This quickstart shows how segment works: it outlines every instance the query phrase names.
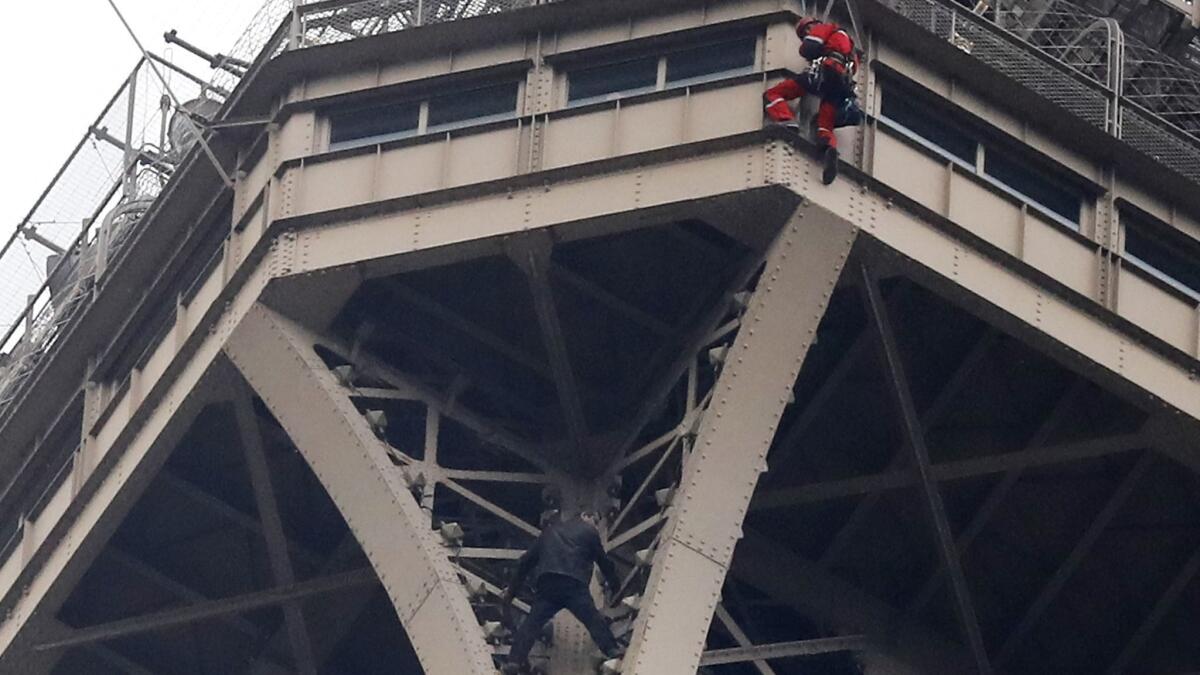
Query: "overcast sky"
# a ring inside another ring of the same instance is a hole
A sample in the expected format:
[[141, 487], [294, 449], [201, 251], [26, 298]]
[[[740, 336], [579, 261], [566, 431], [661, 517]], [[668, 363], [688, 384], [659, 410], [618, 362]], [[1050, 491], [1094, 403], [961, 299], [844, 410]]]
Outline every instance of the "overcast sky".
[[[0, 166], [0, 240], [7, 238], [29, 209], [140, 56], [106, 0], [69, 0], [59, 3], [5, 2], [6, 31], [0, 45], [0, 78], [3, 102], [0, 106], [0, 131], [4, 156]], [[116, 0], [146, 48], [167, 56], [207, 80], [211, 72], [205, 63], [176, 47], [168, 49], [161, 34], [176, 27], [181, 37], [209, 51], [228, 53], [264, 0]]]

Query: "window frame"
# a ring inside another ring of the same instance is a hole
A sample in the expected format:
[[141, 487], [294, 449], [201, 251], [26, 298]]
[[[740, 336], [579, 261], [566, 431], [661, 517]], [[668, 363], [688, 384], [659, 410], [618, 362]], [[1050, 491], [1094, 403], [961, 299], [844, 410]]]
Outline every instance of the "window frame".
[[[1064, 169], [1069, 177], [1050, 176], [1060, 185], [1078, 195], [1080, 206], [1078, 220], [1073, 221], [1052, 208], [1014, 187], [989, 174], [985, 169], [989, 150], [1008, 155], [1019, 162], [1022, 155], [1029, 156], [1033, 154], [1027, 149], [1011, 149], [1011, 144], [998, 143], [990, 139], [999, 133], [993, 129], [982, 131], [971, 128], [983, 126], [979, 123], [969, 124], [956, 123], [955, 127], [974, 141], [976, 146], [975, 161], [971, 163], [906, 126], [902, 123], [882, 114], [882, 102], [890, 93], [898, 92], [912, 96], [928, 106], [937, 107], [927, 97], [913, 92], [913, 88], [894, 84], [889, 80], [879, 83], [880, 114], [873, 116], [885, 130], [896, 134], [957, 166], [961, 170], [1018, 201], [1041, 216], [1080, 234], [1083, 234], [1083, 224], [1088, 202], [1095, 197], [1079, 177], [1068, 169]], [[1030, 163], [1038, 172], [1046, 172], [1045, 162], [1035, 159]], [[953, 111], [947, 111], [952, 118]]]
[[[430, 126], [430, 106], [433, 101], [449, 95], [426, 90], [420, 95], [400, 95], [369, 104], [353, 106], [329, 106], [320, 113], [324, 128], [325, 152], [334, 152], [382, 144], [484, 125], [507, 120], [515, 120], [520, 116], [525, 100], [526, 77], [514, 77], [510, 79], [489, 79], [456, 86], [461, 96], [469, 97], [472, 92], [509, 85], [516, 86], [516, 103], [512, 112], [483, 115]], [[408, 131], [354, 138], [335, 142], [333, 138], [337, 116], [344, 114], [403, 105], [414, 104], [418, 107], [417, 126]]]
[[1131, 225], [1136, 229], [1156, 230], [1166, 235], [1161, 237], [1157, 232], [1152, 232], [1144, 237], [1148, 239], [1161, 239], [1155, 243], [1168, 248], [1172, 247], [1171, 242], [1160, 240], [1178, 237], [1190, 239], [1189, 246], [1197, 252], [1197, 263], [1200, 267], [1200, 241], [1138, 208], [1125, 200], [1120, 200], [1117, 209], [1120, 231], [1120, 258], [1129, 263], [1135, 268], [1167, 286], [1173, 291], [1181, 294], [1200, 307], [1200, 288], [1194, 288], [1185, 283], [1128, 250], [1128, 235]]
[[[718, 35], [709, 35], [693, 44], [683, 43], [677, 38], [666, 44], [658, 44], [630, 53], [626, 52], [612, 58], [582, 67], [575, 65], [556, 68], [562, 109], [570, 109], [611, 102], [646, 94], [676, 90], [760, 72], [763, 64], [763, 48], [766, 30], [765, 26], [757, 26], [752, 30], [744, 30]], [[657, 75], [654, 85], [618, 91], [572, 100], [570, 90], [572, 73], [651, 58], [657, 60]], [[724, 70], [674, 81], [668, 81], [669, 60], [672, 56], [706, 46], [717, 46], [737, 43], [753, 40], [752, 60], [750, 65], [742, 68]]]

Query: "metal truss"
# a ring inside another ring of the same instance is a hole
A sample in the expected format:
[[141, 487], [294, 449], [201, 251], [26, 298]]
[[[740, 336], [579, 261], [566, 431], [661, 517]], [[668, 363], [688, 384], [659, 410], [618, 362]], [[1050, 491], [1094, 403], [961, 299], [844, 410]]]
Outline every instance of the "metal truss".
[[659, 535], [626, 662], [626, 673], [689, 673], [697, 667], [734, 548], [740, 536], [741, 524], [759, 475], [766, 470], [766, 456], [795, 379], [854, 240], [854, 231], [843, 221], [809, 214], [801, 207], [774, 243], [733, 344], [722, 352], [723, 367], [714, 387], [712, 400], [699, 424], [695, 447], [683, 463], [682, 476], [663, 531]]
[[426, 671], [489, 675], [494, 671], [490, 652], [470, 607], [466, 593], [450, 561], [399, 470], [367, 420], [356, 408], [331, 370], [314, 351], [317, 339], [295, 324], [260, 305], [251, 311], [230, 339], [225, 352], [284, 427], [340, 509], [384, 585]]

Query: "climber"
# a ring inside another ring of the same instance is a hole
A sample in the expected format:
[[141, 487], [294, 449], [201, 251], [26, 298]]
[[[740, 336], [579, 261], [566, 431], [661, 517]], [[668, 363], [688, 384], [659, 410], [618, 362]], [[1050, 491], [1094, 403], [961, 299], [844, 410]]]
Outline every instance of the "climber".
[[847, 32], [833, 22], [823, 22], [811, 17], [806, 17], [797, 22], [796, 33], [801, 38], [800, 55], [809, 61], [810, 66], [807, 72], [768, 89], [764, 94], [767, 115], [775, 122], [798, 129], [795, 115], [788, 102], [810, 93], [820, 97], [819, 108], [815, 119], [818, 148], [823, 164], [823, 182], [830, 185], [836, 177], [838, 165], [837, 140], [833, 130], [837, 127], [855, 125], [862, 121], [862, 112], [857, 103], [855, 92], [855, 77], [859, 63], [853, 40]]
[[610, 594], [616, 593], [621, 584], [615, 567], [606, 554], [597, 527], [600, 519], [594, 512], [584, 511], [576, 518], [565, 519], [548, 525], [534, 544], [520, 558], [514, 578], [502, 597], [502, 607], [506, 610], [532, 570], [535, 598], [529, 613], [516, 632], [504, 673], [516, 673], [528, 667], [528, 655], [537, 636], [545, 624], [562, 609], [567, 609], [582, 622], [607, 658], [618, 658], [622, 651], [601, 613], [594, 605], [589, 590], [594, 564], [599, 567]]

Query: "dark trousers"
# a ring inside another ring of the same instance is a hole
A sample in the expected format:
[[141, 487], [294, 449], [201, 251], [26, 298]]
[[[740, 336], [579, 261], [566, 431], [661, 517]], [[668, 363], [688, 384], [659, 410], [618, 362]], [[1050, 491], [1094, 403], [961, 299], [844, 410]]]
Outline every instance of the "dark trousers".
[[618, 645], [604, 618], [595, 606], [586, 584], [565, 575], [547, 574], [538, 579], [535, 600], [528, 615], [516, 631], [509, 658], [509, 662], [524, 664], [533, 645], [543, 626], [562, 609], [567, 609], [585, 626], [594, 641], [607, 655], [618, 650]]

